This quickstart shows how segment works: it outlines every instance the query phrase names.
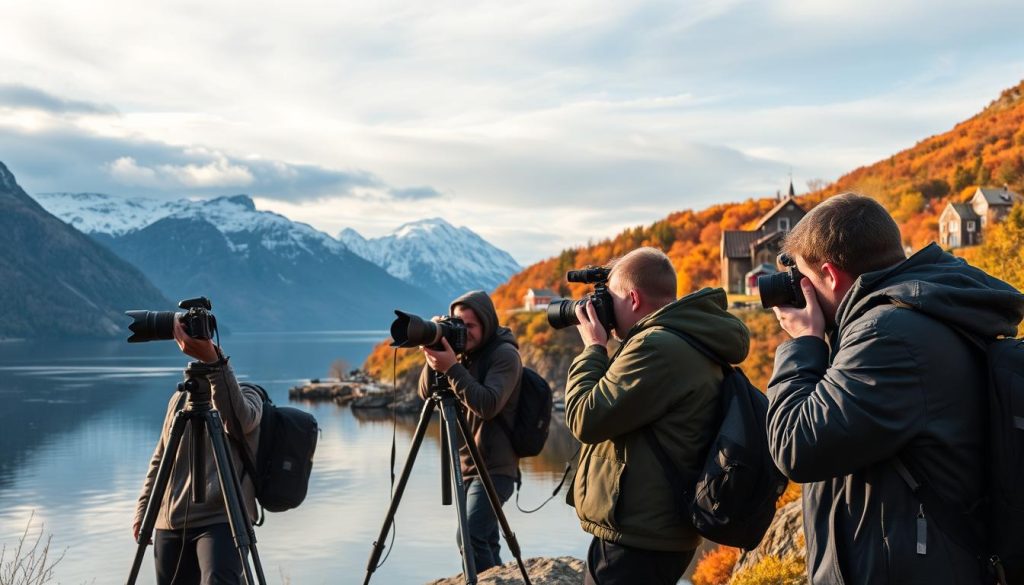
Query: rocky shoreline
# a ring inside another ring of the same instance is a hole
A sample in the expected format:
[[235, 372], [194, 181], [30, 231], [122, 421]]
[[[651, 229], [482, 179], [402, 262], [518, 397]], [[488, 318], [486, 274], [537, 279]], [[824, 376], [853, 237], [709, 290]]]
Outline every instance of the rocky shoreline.
[[289, 388], [289, 400], [317, 402], [332, 401], [340, 405], [347, 405], [354, 409], [371, 409], [386, 408], [402, 413], [418, 413], [422, 407], [423, 401], [412, 391], [400, 387], [396, 390], [373, 379], [363, 372], [355, 372], [345, 379], [328, 378], [324, 379], [312, 379], [305, 383]]

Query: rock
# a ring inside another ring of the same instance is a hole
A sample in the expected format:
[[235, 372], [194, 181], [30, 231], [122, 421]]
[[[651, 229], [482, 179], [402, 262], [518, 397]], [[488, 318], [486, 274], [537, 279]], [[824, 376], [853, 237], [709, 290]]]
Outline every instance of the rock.
[[343, 399], [353, 395], [357, 396], [364, 393], [363, 385], [344, 382], [316, 382], [312, 381], [308, 384], [294, 387], [289, 390], [289, 398], [300, 400], [334, 400]]
[[399, 414], [418, 414], [422, 410], [424, 402], [419, 397], [414, 395], [415, 396], [409, 396], [391, 404], [389, 407]]
[[767, 555], [783, 558], [793, 555], [802, 560], [806, 558], [805, 540], [803, 530], [802, 507], [802, 500], [798, 499], [780, 508], [760, 545], [752, 551], [746, 551], [742, 552], [733, 569], [733, 580], [737, 574], [749, 569]]
[[[584, 561], [572, 557], [564, 556], [555, 558], [536, 557], [523, 560], [531, 581], [534, 585], [579, 585], [583, 583]], [[478, 574], [478, 585], [522, 585], [523, 579], [516, 562], [512, 561], [501, 566], [493, 568]], [[463, 585], [465, 581], [463, 574], [459, 574], [448, 578], [431, 581], [427, 585]]]
[[355, 409], [366, 408], [386, 408], [392, 401], [391, 396], [386, 394], [371, 394], [357, 398], [351, 402], [351, 408]]

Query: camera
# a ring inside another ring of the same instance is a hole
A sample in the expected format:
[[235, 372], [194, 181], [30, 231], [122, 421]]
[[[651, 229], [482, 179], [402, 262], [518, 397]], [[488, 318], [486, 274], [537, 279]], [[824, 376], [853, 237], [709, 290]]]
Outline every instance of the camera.
[[128, 339], [128, 343], [133, 343], [173, 339], [174, 320], [180, 321], [186, 334], [195, 339], [211, 339], [217, 329], [216, 318], [210, 311], [212, 307], [211, 302], [206, 296], [179, 301], [178, 307], [187, 310], [183, 312], [134, 310], [125, 313], [134, 320], [128, 327], [133, 334]]
[[551, 302], [548, 307], [547, 314], [547, 319], [550, 326], [556, 329], [560, 329], [579, 324], [579, 320], [576, 315], [576, 306], [584, 306], [589, 301], [593, 303], [598, 320], [604, 327], [607, 332], [611, 332], [615, 326], [615, 322], [612, 298], [607, 288], [607, 281], [611, 270], [606, 267], [587, 266], [585, 269], [568, 271], [566, 277], [569, 282], [595, 284], [594, 292], [578, 300], [565, 299]]
[[773, 274], [760, 276], [757, 282], [762, 304], [765, 309], [777, 306], [790, 306], [798, 308], [806, 307], [806, 302], [800, 283], [804, 277], [798, 270], [794, 259], [786, 253], [778, 256], [777, 263], [789, 269]]
[[425, 320], [418, 316], [395, 309], [395, 313], [397, 317], [392, 323], [390, 329], [393, 341], [390, 347], [405, 348], [424, 346], [436, 350], [444, 349], [441, 340], [446, 339], [454, 352], [457, 354], [465, 352], [467, 340], [467, 329], [464, 321], [456, 317], [438, 317], [436, 321]]

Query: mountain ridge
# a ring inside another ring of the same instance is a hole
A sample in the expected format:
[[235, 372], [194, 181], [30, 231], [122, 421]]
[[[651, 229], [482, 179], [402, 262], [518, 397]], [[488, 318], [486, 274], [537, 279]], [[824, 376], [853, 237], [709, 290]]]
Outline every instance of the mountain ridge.
[[5, 307], [5, 318], [0, 321], [0, 337], [50, 337], [67, 336], [104, 337], [126, 334], [128, 321], [122, 311], [134, 308], [166, 308], [170, 302], [139, 270], [103, 246], [52, 215], [22, 189], [11, 171], [0, 161], [0, 244], [5, 252], [0, 258], [0, 306]]
[[367, 239], [350, 227], [339, 232], [338, 239], [355, 253], [382, 267], [395, 277], [438, 293], [445, 298], [454, 298], [469, 290], [481, 289], [492, 290], [521, 268], [511, 255], [493, 245], [465, 226], [456, 227], [442, 218], [434, 217], [405, 223], [386, 236]]

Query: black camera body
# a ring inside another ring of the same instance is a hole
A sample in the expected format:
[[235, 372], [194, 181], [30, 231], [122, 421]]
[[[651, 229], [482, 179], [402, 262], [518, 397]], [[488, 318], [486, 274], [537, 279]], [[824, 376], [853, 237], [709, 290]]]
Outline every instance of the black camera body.
[[547, 312], [548, 325], [556, 329], [560, 329], [579, 324], [579, 320], [576, 315], [576, 306], [585, 306], [588, 301], [593, 304], [598, 320], [609, 334], [614, 328], [615, 323], [613, 300], [606, 286], [610, 271], [607, 267], [601, 267], [587, 266], [585, 269], [566, 272], [568, 282], [595, 284], [594, 291], [578, 300], [564, 299], [550, 303]]
[[454, 353], [459, 354], [466, 352], [467, 338], [467, 329], [465, 323], [461, 318], [448, 316], [438, 317], [436, 321], [425, 320], [418, 316], [395, 309], [396, 318], [390, 328], [393, 341], [390, 347], [401, 348], [407, 348], [422, 346], [435, 350], [440, 350], [444, 349], [441, 339], [447, 340]]
[[134, 310], [125, 313], [134, 320], [128, 327], [133, 334], [128, 339], [128, 343], [133, 343], [173, 339], [174, 321], [178, 320], [182, 324], [184, 332], [191, 337], [197, 339], [212, 339], [217, 330], [216, 317], [211, 313], [212, 305], [210, 300], [204, 296], [180, 301], [178, 307], [187, 310], [183, 312]]
[[758, 290], [762, 305], [766, 309], [778, 306], [790, 306], [803, 309], [807, 304], [800, 285], [804, 275], [798, 271], [794, 258], [784, 253], [778, 256], [778, 263], [788, 269], [777, 273], [758, 277]]

